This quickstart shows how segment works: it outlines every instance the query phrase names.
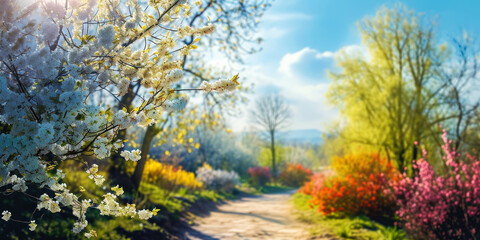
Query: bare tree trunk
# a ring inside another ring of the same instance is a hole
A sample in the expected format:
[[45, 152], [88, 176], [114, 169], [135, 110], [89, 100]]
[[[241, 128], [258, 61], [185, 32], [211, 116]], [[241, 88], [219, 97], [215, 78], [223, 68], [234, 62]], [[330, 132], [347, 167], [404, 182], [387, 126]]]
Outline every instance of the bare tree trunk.
[[274, 137], [275, 131], [271, 131], [270, 133], [271, 139], [271, 143], [272, 161], [272, 170], [273, 178], [276, 179], [276, 166], [275, 149], [275, 135]]

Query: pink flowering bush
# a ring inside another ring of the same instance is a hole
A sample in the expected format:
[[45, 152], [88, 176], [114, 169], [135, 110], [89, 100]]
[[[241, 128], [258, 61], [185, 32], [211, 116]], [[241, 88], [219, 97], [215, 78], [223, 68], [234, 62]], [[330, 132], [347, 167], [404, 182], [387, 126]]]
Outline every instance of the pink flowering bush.
[[454, 149], [449, 148], [451, 141], [448, 141], [445, 130], [443, 137], [445, 143], [443, 147], [445, 154], [444, 160], [445, 164], [445, 170], [443, 174], [436, 174], [430, 164], [425, 160], [426, 152], [424, 152], [424, 158], [420, 160], [414, 167], [418, 173], [412, 178], [405, 177], [397, 184], [394, 187], [398, 198], [397, 203], [399, 207], [397, 213], [400, 219], [400, 224], [416, 239], [480, 239], [480, 161], [467, 153], [463, 157]]

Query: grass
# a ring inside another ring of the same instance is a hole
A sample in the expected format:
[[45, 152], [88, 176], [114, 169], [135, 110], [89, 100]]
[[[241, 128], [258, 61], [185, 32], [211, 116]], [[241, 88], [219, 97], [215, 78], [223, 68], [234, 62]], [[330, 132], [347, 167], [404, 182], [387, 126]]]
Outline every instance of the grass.
[[268, 184], [265, 186], [260, 188], [259, 191], [262, 193], [267, 193], [265, 194], [274, 193], [284, 192], [283, 191], [294, 189], [291, 187], [286, 186], [276, 183], [272, 183], [274, 184]]
[[241, 191], [245, 193], [254, 195], [267, 194], [271, 194], [283, 192], [287, 190], [291, 190], [295, 188], [290, 187], [277, 183], [269, 183], [265, 186], [259, 186], [261, 187], [254, 186], [247, 182], [243, 182], [240, 186], [237, 187], [239, 191]]
[[384, 226], [363, 216], [347, 218], [329, 217], [324, 216], [315, 209], [310, 207], [309, 200], [311, 200], [311, 196], [298, 193], [294, 195], [292, 200], [296, 210], [297, 218], [302, 221], [311, 224], [310, 232], [313, 237], [337, 237], [343, 239], [366, 239], [399, 240], [408, 239], [404, 231], [395, 227], [390, 227]]
[[236, 197], [235, 194], [231, 193], [216, 192], [212, 190], [207, 190], [187, 191], [186, 189], [182, 188], [175, 192], [169, 193], [164, 190], [156, 185], [142, 182], [139, 191], [147, 198], [148, 202], [155, 205], [159, 205], [164, 206], [167, 211], [171, 213], [178, 213], [183, 211], [193, 203], [202, 200], [207, 200], [212, 202], [216, 202], [228, 199], [232, 199]]

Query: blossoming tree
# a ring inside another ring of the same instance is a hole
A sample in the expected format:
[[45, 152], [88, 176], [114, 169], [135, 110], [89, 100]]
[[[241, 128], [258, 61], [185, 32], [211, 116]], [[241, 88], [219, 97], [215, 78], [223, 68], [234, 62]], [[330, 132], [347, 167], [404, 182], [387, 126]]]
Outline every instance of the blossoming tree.
[[[0, 173], [2, 190], [25, 192], [31, 187], [45, 189], [45, 193], [40, 196], [34, 196], [38, 202], [37, 209], [47, 209], [54, 214], [70, 207], [77, 219], [72, 232], [80, 233], [88, 224], [84, 214], [91, 208], [97, 208], [102, 215], [138, 217], [145, 220], [156, 214], [157, 210], [137, 210], [132, 203], [122, 207], [115, 199], [124, 192], [120, 186], [115, 187], [97, 203], [71, 193], [62, 179], [68, 172], [54, 171], [61, 161], [70, 160], [83, 161], [90, 178], [99, 186], [106, 180], [98, 171], [98, 166], [85, 161], [81, 156], [86, 154], [102, 160], [123, 147], [123, 142], [117, 138], [119, 131], [135, 125], [145, 127], [156, 122], [164, 113], [183, 109], [186, 104], [186, 98], [173, 98], [178, 90], [171, 86], [182, 78], [182, 58], [195, 48], [196, 40], [187, 45], [180, 42], [186, 37], [210, 34], [216, 29], [211, 23], [195, 28], [183, 25], [182, 19], [190, 14], [191, 6], [184, 0], [151, 0], [142, 6], [135, 0], [103, 0], [29, 1], [1, 0], [0, 19], [2, 23], [0, 27], [0, 120], [2, 125], [0, 137]], [[132, 108], [116, 108], [115, 105], [122, 104], [120, 99], [128, 93], [131, 85], [138, 85], [148, 90], [138, 93], [141, 100], [132, 102]], [[206, 83], [198, 90], [213, 91], [225, 91], [234, 90], [238, 84], [235, 79]], [[34, 218], [28, 221], [16, 218], [14, 213], [3, 209], [2, 220], [27, 223], [31, 231], [35, 231], [36, 223]], [[126, 160], [137, 161], [140, 157], [140, 150], [120, 152]], [[89, 232], [84, 235], [90, 238], [95, 233]], [[97, 98], [107, 94], [110, 98]]]
[[[221, 55], [225, 54], [229, 62], [242, 63], [242, 54], [248, 54], [256, 52], [256, 47], [248, 48], [255, 44], [260, 43], [261, 39], [255, 37], [254, 33], [263, 14], [270, 4], [270, 0], [248, 0], [244, 1], [230, 0], [208, 0], [206, 1], [194, 1], [194, 6], [190, 9], [190, 13], [184, 20], [186, 27], [195, 28], [201, 27], [207, 22], [214, 24], [218, 30], [203, 37], [201, 42], [196, 36], [187, 36], [180, 41], [185, 45], [198, 44], [199, 48], [194, 53], [182, 56], [182, 66], [184, 74], [182, 80], [175, 83], [176, 88], [197, 89], [204, 81], [209, 82], [228, 76], [227, 71], [210, 66], [203, 60], [214, 52]], [[124, 186], [127, 192], [131, 192], [139, 187], [143, 171], [151, 145], [159, 144], [168, 131], [165, 127], [169, 125], [178, 125], [181, 121], [183, 112], [175, 112], [175, 114], [170, 114], [145, 129], [141, 146], [142, 151], [141, 158], [137, 163], [135, 171], [131, 176], [126, 173], [126, 167], [120, 154], [112, 154], [109, 174], [114, 181]], [[212, 113], [207, 116], [214, 116], [213, 112], [222, 114], [235, 108], [224, 108], [222, 107], [245, 99], [239, 96], [240, 91], [225, 94], [204, 94], [203, 103], [196, 106], [189, 105], [193, 109], [208, 107], [203, 111]], [[138, 90], [141, 86], [130, 84], [128, 92], [121, 99], [122, 104], [116, 107], [130, 107], [132, 103], [137, 97]], [[129, 138], [123, 129], [118, 135], [121, 140]], [[188, 97], [196, 96], [195, 91], [188, 91]], [[183, 125], [191, 129], [196, 129], [191, 125]], [[243, 91], [249, 87], [242, 87]]]

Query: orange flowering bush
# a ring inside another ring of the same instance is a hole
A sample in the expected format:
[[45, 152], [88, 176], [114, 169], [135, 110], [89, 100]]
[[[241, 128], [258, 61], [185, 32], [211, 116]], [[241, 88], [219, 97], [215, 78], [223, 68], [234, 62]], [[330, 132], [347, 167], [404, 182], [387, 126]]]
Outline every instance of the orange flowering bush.
[[395, 211], [395, 198], [392, 191], [388, 189], [388, 180], [383, 173], [378, 174], [371, 174], [368, 176], [357, 174], [348, 176], [344, 178], [333, 178], [329, 184], [332, 185], [322, 187], [314, 194], [312, 203], [318, 206], [318, 210], [325, 215], [336, 213], [347, 215], [366, 215], [373, 218], [386, 216], [391, 217]]
[[309, 181], [305, 182], [304, 183], [302, 187], [297, 191], [306, 195], [313, 195], [313, 193], [317, 192], [324, 185], [327, 175], [324, 173], [318, 173], [316, 174], [311, 176]]
[[377, 153], [372, 153], [368, 154], [355, 154], [340, 158], [336, 158], [331, 168], [335, 171], [335, 175], [327, 179], [324, 177], [314, 177], [311, 182], [305, 184], [302, 190], [305, 194], [309, 194], [313, 196], [312, 204], [318, 206], [318, 210], [325, 215], [336, 213], [342, 215], [366, 215], [373, 218], [393, 217], [395, 210], [395, 195], [391, 183], [399, 180], [399, 174], [392, 163], [383, 158]]
[[281, 173], [278, 180], [283, 184], [287, 186], [299, 187], [309, 180], [312, 175], [312, 171], [309, 169], [304, 167], [300, 164], [292, 164], [288, 163], [286, 167]]

